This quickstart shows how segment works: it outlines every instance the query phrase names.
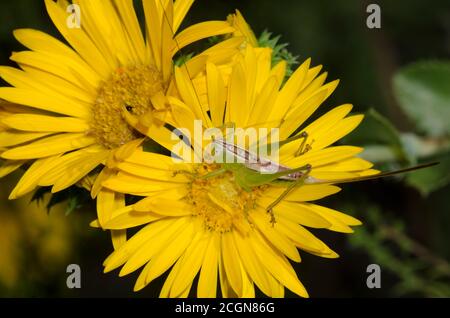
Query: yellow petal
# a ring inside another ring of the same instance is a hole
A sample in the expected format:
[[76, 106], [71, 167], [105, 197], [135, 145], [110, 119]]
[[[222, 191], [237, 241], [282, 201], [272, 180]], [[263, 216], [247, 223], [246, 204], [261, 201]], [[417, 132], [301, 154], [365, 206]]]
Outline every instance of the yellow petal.
[[124, 173], [125, 172], [121, 172], [116, 176], [112, 177], [103, 182], [103, 186], [114, 191], [124, 193], [140, 195], [144, 196], [150, 194], [154, 194], [155, 192], [171, 190], [177, 188], [183, 188], [186, 186], [181, 183], [176, 183], [157, 181], [151, 181], [148, 179], [142, 178]]
[[310, 176], [319, 180], [340, 180], [354, 178], [359, 177], [359, 173], [357, 172], [349, 172], [337, 171], [339, 172], [333, 171], [312, 171], [310, 175], [312, 175]]
[[126, 243], [127, 239], [127, 234], [126, 230], [112, 230], [111, 233], [111, 237], [114, 249], [116, 250], [118, 249]]
[[190, 76], [187, 72], [185, 67], [177, 68], [176, 66], [175, 71], [175, 76], [178, 90], [185, 104], [190, 106], [196, 117], [196, 119], [202, 119], [204, 126], [211, 127], [211, 121], [207, 115], [201, 104], [196, 90], [191, 81]]
[[156, 169], [149, 167], [137, 164], [126, 162], [122, 162], [117, 166], [120, 170], [139, 177], [156, 180], [173, 182], [174, 183], [186, 183], [190, 180], [186, 174], [181, 173], [175, 174], [174, 171], [168, 170]]
[[[163, 10], [160, 5], [162, 3], [155, 1], [143, 1], [143, 5], [145, 16], [146, 27], [147, 33], [147, 47], [151, 50], [154, 62], [156, 67], [161, 71], [161, 55], [162, 51], [161, 46], [162, 38], [161, 40], [162, 28], [162, 19], [164, 19]], [[163, 53], [167, 54], [170, 52], [165, 52]]]
[[209, 242], [207, 249], [203, 258], [202, 263], [198, 284], [197, 291], [197, 296], [200, 298], [215, 298], [217, 294], [217, 287], [218, 265], [220, 253], [220, 236], [216, 233], [212, 233]]
[[145, 213], [137, 212], [132, 210], [132, 206], [128, 206], [126, 207], [114, 212], [118, 215], [114, 215], [101, 226], [105, 229], [118, 230], [126, 229], [148, 223], [159, 219], [161, 217], [149, 212]]
[[91, 92], [85, 88], [81, 88], [66, 80], [50, 73], [50, 72], [41, 70], [36, 68], [21, 64], [21, 67], [24, 71], [15, 68], [3, 66], [0, 67], [0, 76], [11, 85], [18, 88], [35, 90], [47, 94], [54, 94], [78, 100], [83, 103], [92, 104], [95, 99], [95, 94], [91, 94]]
[[161, 70], [163, 81], [166, 82], [171, 78], [173, 68], [172, 57], [169, 53], [173, 46], [174, 41], [173, 39], [174, 35], [173, 24], [173, 16], [174, 14], [173, 1], [167, 1], [165, 5], [162, 4], [164, 12], [162, 20], [161, 41]]
[[228, 19], [229, 23], [237, 30], [234, 32], [234, 36], [243, 36], [247, 39], [246, 40], [251, 46], [256, 47], [258, 46], [258, 42], [252, 30], [245, 20], [240, 11], [236, 10], [235, 14], [229, 16]]
[[208, 21], [206, 22], [202, 22], [191, 26], [185, 29], [176, 36], [175, 39], [176, 44], [172, 47], [172, 55], [173, 55], [184, 47], [192, 43], [205, 38], [218, 35], [230, 33], [234, 31], [234, 29], [227, 22], [223, 21]]
[[251, 236], [251, 243], [260, 261], [266, 269], [270, 273], [285, 286], [293, 292], [302, 297], [308, 297], [308, 293], [302, 284], [298, 279], [294, 271], [291, 266], [284, 257], [270, 247], [264, 239], [257, 232], [253, 232], [256, 234]]
[[241, 295], [238, 296], [241, 298], [255, 298], [255, 291], [254, 284], [245, 270], [243, 265], [241, 261], [240, 264], [240, 268], [242, 279], [243, 290]]
[[332, 224], [329, 222], [319, 214], [315, 213], [315, 212], [308, 209], [304, 209], [302, 205], [295, 202], [283, 201], [273, 209], [276, 213], [307, 227], [318, 228], [329, 228]]
[[107, 221], [109, 221], [114, 211], [125, 207], [124, 195], [106, 189], [102, 189], [99, 193], [97, 197], [97, 210], [98, 220], [101, 226], [105, 225]]
[[282, 232], [291, 239], [294, 244], [301, 249], [315, 255], [319, 255], [323, 257], [336, 257], [336, 254], [324, 243], [299, 224], [294, 223], [283, 217], [279, 216], [276, 223], [275, 227]]
[[6, 131], [0, 132], [0, 147], [7, 147], [19, 145], [24, 143], [50, 135], [50, 133], [32, 133], [16, 131], [12, 130], [10, 130]]
[[[161, 289], [159, 297], [162, 298], [168, 298], [170, 297], [181, 298], [180, 294], [184, 292], [182, 292], [175, 296], [170, 296], [171, 289], [174, 284], [176, 278], [178, 274], [184, 258], [185, 258], [187, 254], [185, 251], [176, 262], [174, 266], [171, 269], [168, 276], [167, 277], [162, 288]], [[189, 284], [189, 288], [190, 290], [190, 286]]]
[[135, 292], [142, 290], [147, 284], [146, 280], [150, 267], [150, 263], [148, 263], [142, 270], [140, 274], [137, 279], [133, 289], [134, 293]]
[[[303, 102], [301, 106], [301, 110], [295, 113], [290, 116], [286, 117], [280, 128], [280, 137], [282, 140], [287, 138], [303, 123], [306, 118], [307, 114], [318, 108], [318, 107], [325, 99], [327, 92], [325, 89], [318, 91], [313, 95]], [[316, 137], [310, 131], [305, 129], [305, 130], [314, 137], [310, 137], [314, 139]]]
[[159, 236], [159, 233], [165, 232], [167, 228], [171, 226], [175, 226], [175, 223], [173, 219], [164, 219], [157, 222], [151, 223], [139, 231], [128, 240], [125, 244], [115, 251], [107, 258], [103, 264], [105, 267], [104, 271], [108, 272], [113, 270], [124, 264], [135, 252], [143, 246], [143, 244], [155, 237]]
[[263, 235], [266, 237], [269, 242], [281, 252], [285, 255], [291, 259], [296, 262], [300, 262], [300, 256], [297, 249], [291, 241], [285, 236], [280, 232], [275, 229], [273, 225], [269, 222], [269, 218], [266, 212], [262, 210], [256, 210], [252, 213], [251, 217], [255, 224]]
[[26, 193], [30, 192], [35, 189], [38, 184], [40, 178], [51, 169], [52, 165], [58, 158], [58, 156], [53, 156], [51, 157], [37, 160], [27, 169], [25, 173], [19, 181], [14, 189], [10, 194], [9, 199], [15, 199], [26, 194]]
[[77, 101], [61, 95], [55, 92], [48, 94], [35, 90], [30, 89], [7, 87], [0, 87], [0, 97], [11, 102], [57, 113], [82, 118], [89, 118], [91, 112], [88, 106], [80, 101]]
[[[18, 29], [13, 32], [16, 39], [22, 44], [35, 52], [24, 52], [23, 59], [15, 60], [19, 63], [32, 66], [39, 69], [49, 72], [67, 80], [81, 88], [90, 89], [95, 89], [100, 81], [99, 75], [72, 49], [53, 37], [41, 31], [30, 29]], [[89, 85], [84, 85], [86, 83]]]
[[335, 210], [321, 206], [313, 204], [307, 203], [302, 203], [302, 205], [316, 212], [316, 213], [320, 213], [323, 217], [336, 219], [345, 224], [349, 226], [357, 226], [362, 224], [359, 220], [351, 216]]
[[72, 133], [67, 133], [45, 138], [28, 145], [18, 147], [8, 150], [1, 155], [3, 158], [10, 159], [29, 159], [40, 158], [62, 153], [91, 145], [95, 142], [94, 138], [85, 136], [84, 134]]
[[117, 7], [117, 11], [120, 15], [122, 19], [122, 25], [126, 30], [131, 42], [130, 48], [134, 49], [139, 61], [143, 64], [148, 64], [149, 60], [146, 56], [145, 42], [136, 13], [134, 9], [132, 0], [121, 0], [114, 2]]
[[172, 197], [170, 201], [165, 198], [157, 197], [150, 196], [152, 197], [147, 197], [134, 204], [133, 209], [138, 212], [151, 212], [159, 214], [163, 216], [184, 216], [192, 214], [192, 206], [184, 201], [174, 200]]
[[288, 144], [282, 147], [280, 151], [284, 154], [281, 159], [282, 163], [290, 167], [301, 167], [307, 164], [312, 164], [313, 170], [328, 166], [334, 166], [343, 160], [348, 159], [362, 152], [364, 148], [351, 146], [336, 146], [318, 150], [312, 150], [300, 156], [294, 157], [294, 155], [300, 145], [296, 140], [292, 144]]
[[364, 117], [363, 115], [354, 115], [341, 120], [337, 124], [333, 125], [332, 130], [327, 133], [320, 134], [317, 138], [317, 144], [313, 145], [314, 149], [319, 149], [324, 148], [330, 145], [339, 140], [351, 132], [360, 124]]
[[113, 175], [115, 175], [116, 172], [106, 167], [104, 167], [101, 171], [96, 177], [91, 189], [91, 199], [95, 199], [102, 188], [102, 183], [106, 180]]
[[322, 207], [307, 203], [295, 203], [298, 207], [296, 211], [280, 208], [279, 215], [292, 221], [303, 225], [310, 226], [307, 224], [303, 223], [304, 218], [302, 213], [310, 214], [308, 215], [314, 214], [318, 215], [324, 219], [328, 222], [327, 229], [340, 232], [349, 233], [353, 232], [346, 222], [343, 222], [340, 218], [335, 216], [334, 213], [340, 213], [333, 210], [329, 213], [327, 213], [328, 209]]
[[219, 277], [221, 292], [223, 298], [237, 298], [238, 296], [233, 290], [226, 275], [226, 273], [223, 262], [223, 258], [219, 256]]
[[303, 63], [302, 63], [290, 77], [284, 85], [279, 94], [274, 107], [272, 110], [273, 116], [277, 115], [282, 118], [292, 104], [294, 100], [297, 96], [305, 79], [308, 70], [312, 59], [308, 59]]
[[[98, 166], [104, 162], [108, 154], [109, 150], [103, 150], [96, 153], [86, 153], [86, 155], [70, 163], [68, 163], [62, 168], [63, 172], [53, 185], [52, 189], [52, 193], [58, 192], [69, 187], [73, 185], [89, 174], [93, 170]], [[60, 168], [56, 167], [55, 170]]]
[[223, 118], [225, 111], [225, 105], [226, 97], [225, 84], [221, 75], [218, 69], [214, 64], [208, 63], [206, 67], [207, 73], [208, 100], [210, 107], [210, 113], [213, 125], [216, 127], [220, 127], [223, 123]]
[[[255, 102], [250, 120], [250, 123], [263, 123], [268, 121], [269, 116], [269, 112], [266, 110], [272, 108], [275, 102], [278, 95], [278, 89], [280, 84], [276, 76], [272, 76], [267, 79], [264, 85]], [[281, 114], [274, 116], [272, 117], [278, 119], [276, 120], [281, 120]], [[278, 126], [274, 122], [273, 127]]]
[[[49, 171], [39, 179], [39, 186], [51, 186], [59, 182], [62, 182], [61, 178], [67, 181], [71, 177], [77, 174], [78, 172], [73, 173], [76, 166], [75, 163], [86, 160], [90, 162], [92, 157], [95, 159], [96, 155], [105, 150], [100, 147], [101, 146], [93, 145], [88, 147], [74, 151], [68, 153], [61, 156], [56, 160], [50, 164], [46, 164], [49, 166]], [[72, 170], [69, 176], [67, 169], [69, 168]]]
[[25, 160], [16, 160], [12, 161], [5, 161], [0, 167], [0, 178], [1, 178], [13, 172], [19, 168], [25, 163], [28, 162]]
[[[340, 191], [339, 187], [328, 185], [304, 185], [294, 188], [285, 198], [286, 201], [296, 201], [301, 202], [318, 200], [320, 199], [336, 193]], [[271, 187], [266, 194], [266, 198], [261, 198], [261, 204], [264, 208], [267, 203], [279, 197], [283, 193], [286, 188], [280, 187]]]
[[6, 117], [2, 121], [4, 124], [12, 128], [24, 131], [45, 132], [84, 132], [88, 130], [89, 126], [87, 122], [81, 119], [68, 117], [57, 117], [40, 115], [28, 114], [17, 114]]
[[[320, 167], [313, 169], [316, 171], [360, 171], [368, 169], [370, 169], [373, 165], [372, 163], [361, 158], [355, 157], [336, 162], [328, 165], [324, 165]], [[325, 149], [329, 149], [331, 148], [327, 148]]]
[[168, 276], [165, 281], [160, 293], [159, 297], [162, 298], [169, 298], [167, 297], [176, 298], [187, 298], [189, 294], [192, 285], [192, 281], [188, 283], [186, 288], [180, 292], [176, 294], [175, 293], [169, 294], [173, 291], [171, 289], [175, 282], [179, 272], [184, 259], [187, 255], [187, 250], [178, 260], [172, 268]]
[[[174, 165], [174, 161], [172, 157], [160, 154], [148, 152], [141, 151], [137, 150], [131, 156], [126, 159], [126, 162], [136, 164], [155, 169], [168, 170], [173, 170], [172, 168]], [[179, 165], [186, 169], [191, 165]]]
[[175, 1], [174, 6], [174, 11], [173, 26], [174, 32], [176, 32], [180, 26], [186, 15], [192, 5], [194, 1], [195, 0], [187, 0], [183, 1]]
[[304, 106], [305, 101], [309, 99], [320, 91], [321, 92], [325, 92], [323, 97], [323, 101], [327, 99], [334, 91], [338, 85], [340, 81], [336, 80], [319, 87], [315, 88], [314, 86], [308, 86], [308, 88], [297, 96], [295, 100], [286, 115], [286, 119], [287, 118], [299, 112], [301, 113], [301, 116], [297, 115], [299, 117], [298, 122], [299, 126], [303, 124], [317, 109], [321, 104], [310, 105], [309, 107]]
[[263, 293], [270, 296], [272, 295], [271, 288], [269, 280], [269, 275], [266, 270], [262, 268], [263, 266], [256, 255], [254, 250], [251, 245], [249, 237], [243, 237], [240, 233], [235, 233], [234, 237], [238, 251], [242, 261], [243, 266], [248, 274], [258, 287]]
[[246, 74], [240, 64], [237, 64], [233, 69], [230, 80], [229, 84], [227, 101], [226, 114], [225, 113], [226, 122], [230, 122], [234, 123], [238, 127], [245, 127], [250, 114], [250, 106], [247, 99], [247, 91]]
[[175, 297], [183, 292], [187, 287], [191, 285], [200, 268], [205, 254], [210, 241], [208, 233], [199, 232], [196, 236], [192, 241], [189, 247], [187, 248], [178, 272], [174, 281], [170, 294], [171, 297]]
[[67, 41], [80, 55], [90, 66], [93, 69], [103, 78], [107, 78], [112, 70], [111, 66], [106, 61], [104, 57], [82, 28], [73, 33], [73, 29], [67, 28], [67, 14], [64, 8], [61, 7], [51, 0], [45, 0], [45, 4], [49, 15], [55, 25], [59, 31]]
[[232, 233], [223, 233], [222, 236], [222, 241], [221, 245], [222, 257], [224, 268], [229, 282], [232, 288], [237, 295], [242, 295], [243, 288], [242, 283], [242, 276], [240, 268], [240, 259], [234, 240]]
[[[165, 231], [158, 231], [158, 234], [151, 233], [147, 234], [147, 240], [131, 255], [126, 263], [120, 271], [120, 276], [126, 275], [136, 270], [146, 263], [155, 256], [164, 251], [167, 251], [168, 246], [173, 242], [175, 238], [180, 238], [179, 234], [188, 228], [186, 219], [172, 220], [170, 225], [165, 227]], [[161, 222], [159, 221], [154, 223]]]
[[194, 224], [191, 221], [185, 222], [185, 226], [172, 238], [168, 244], [148, 262], [147, 276], [145, 279], [145, 283], [148, 284], [154, 279], [162, 274], [172, 266], [175, 262], [185, 251], [190, 244], [193, 238]]
[[319, 65], [309, 69], [306, 76], [305, 80], [302, 85], [301, 89], [302, 93], [307, 87], [309, 88], [312, 81], [315, 79], [322, 69], [322, 65]]

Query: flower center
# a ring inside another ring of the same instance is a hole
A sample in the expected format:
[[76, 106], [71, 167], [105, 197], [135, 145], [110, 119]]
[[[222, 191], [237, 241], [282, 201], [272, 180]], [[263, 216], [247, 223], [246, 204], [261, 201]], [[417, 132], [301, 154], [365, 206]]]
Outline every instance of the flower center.
[[92, 109], [93, 114], [91, 122], [91, 131], [99, 143], [109, 149], [113, 149], [141, 136], [137, 131], [127, 123], [124, 112], [126, 111], [135, 116], [140, 116], [154, 110], [150, 99], [156, 94], [164, 91], [164, 84], [160, 73], [154, 66], [132, 66], [130, 67], [121, 67], [114, 72], [109, 79], [101, 84], [95, 103]]
[[215, 164], [209, 165], [203, 164], [196, 167], [195, 177], [191, 183], [190, 191], [188, 196], [188, 200], [194, 207], [195, 215], [202, 218], [207, 229], [223, 233], [236, 229], [244, 234], [248, 233], [252, 226], [248, 217], [250, 212], [255, 208], [257, 199], [263, 190], [256, 188], [249, 192], [244, 190], [236, 183], [235, 178], [232, 172], [226, 172], [213, 176], [204, 178], [204, 176], [219, 169], [220, 165]]

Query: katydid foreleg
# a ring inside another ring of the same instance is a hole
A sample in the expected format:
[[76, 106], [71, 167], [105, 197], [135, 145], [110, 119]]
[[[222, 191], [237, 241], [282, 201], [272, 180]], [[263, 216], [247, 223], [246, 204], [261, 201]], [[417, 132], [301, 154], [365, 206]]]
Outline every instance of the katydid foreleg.
[[298, 137], [303, 139], [298, 149], [294, 155], [296, 157], [297, 157], [306, 153], [310, 150], [311, 150], [311, 146], [314, 141], [314, 140], [310, 143], [312, 144], [307, 144], [307, 141], [309, 136], [307, 132], [305, 131], [298, 135], [300, 136]]

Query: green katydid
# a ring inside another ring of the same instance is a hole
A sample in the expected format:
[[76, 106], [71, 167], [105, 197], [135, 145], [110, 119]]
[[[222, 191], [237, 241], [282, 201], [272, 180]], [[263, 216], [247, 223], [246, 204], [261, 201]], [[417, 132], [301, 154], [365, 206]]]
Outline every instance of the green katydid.
[[[222, 163], [219, 169], [203, 176], [202, 178], [209, 178], [219, 175], [228, 171], [233, 173], [236, 182], [240, 187], [246, 191], [251, 191], [253, 188], [272, 183], [277, 183], [277, 185], [286, 185], [286, 190], [273, 202], [266, 209], [271, 216], [273, 223], [274, 221], [273, 208], [277, 205], [294, 189], [299, 186], [314, 184], [329, 184], [355, 182], [379, 178], [407, 172], [432, 166], [438, 163], [429, 163], [374, 175], [335, 180], [324, 180], [311, 177], [310, 173], [313, 167], [309, 164], [296, 168], [291, 168], [277, 163], [267, 158], [262, 157], [232, 143], [227, 142], [223, 139], [213, 139], [212, 141], [216, 148], [225, 153], [231, 154], [234, 158], [241, 159], [242, 163]], [[295, 153], [296, 156], [301, 156], [311, 149], [310, 145], [306, 143], [308, 136], [306, 131], [279, 142], [279, 146], [298, 139], [304, 139]]]

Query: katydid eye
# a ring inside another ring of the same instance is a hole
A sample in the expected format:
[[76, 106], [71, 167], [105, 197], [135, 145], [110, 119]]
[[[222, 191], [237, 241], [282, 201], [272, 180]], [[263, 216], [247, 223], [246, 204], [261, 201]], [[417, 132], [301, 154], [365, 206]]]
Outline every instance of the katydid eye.
[[126, 109], [128, 112], [132, 112], [133, 111], [133, 107], [128, 104], [125, 104]]

